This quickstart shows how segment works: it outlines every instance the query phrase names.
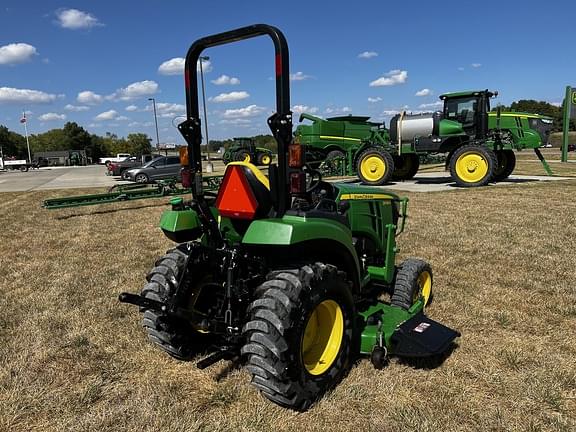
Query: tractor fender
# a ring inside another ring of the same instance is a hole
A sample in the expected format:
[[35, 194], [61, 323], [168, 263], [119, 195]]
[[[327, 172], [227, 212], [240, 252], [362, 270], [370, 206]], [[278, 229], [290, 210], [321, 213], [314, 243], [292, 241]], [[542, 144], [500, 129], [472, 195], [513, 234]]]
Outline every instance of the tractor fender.
[[360, 289], [360, 268], [358, 256], [353, 246], [352, 234], [349, 228], [342, 223], [323, 218], [314, 218], [290, 215], [286, 215], [280, 219], [263, 219], [252, 222], [243, 237], [242, 244], [246, 247], [266, 257], [273, 264], [284, 264], [292, 262], [319, 261], [336, 265], [339, 269], [347, 273], [355, 289]]

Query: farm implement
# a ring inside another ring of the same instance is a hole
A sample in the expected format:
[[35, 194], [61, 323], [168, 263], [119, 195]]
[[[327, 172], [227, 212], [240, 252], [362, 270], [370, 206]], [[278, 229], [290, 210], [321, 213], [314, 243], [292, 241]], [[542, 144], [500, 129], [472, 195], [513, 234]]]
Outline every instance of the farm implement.
[[[187, 117], [178, 127], [188, 145], [181, 156], [186, 178], [190, 179], [191, 197], [175, 197], [161, 218], [160, 226], [165, 235], [177, 244], [155, 262], [141, 293], [120, 293], [119, 301], [140, 307], [143, 327], [150, 341], [169, 355], [179, 360], [189, 361], [205, 355], [196, 365], [203, 369], [224, 358], [243, 363], [252, 376], [251, 383], [268, 399], [282, 406], [297, 410], [306, 410], [328, 390], [340, 382], [361, 354], [368, 355], [376, 368], [384, 367], [390, 356], [417, 357], [437, 356], [447, 352], [459, 333], [427, 317], [424, 312], [432, 297], [433, 274], [430, 264], [420, 259], [410, 258], [396, 265], [396, 238], [404, 229], [407, 201], [388, 191], [367, 187], [324, 182], [318, 171], [306, 164], [302, 146], [292, 140], [292, 114], [290, 110], [288, 46], [283, 34], [277, 28], [260, 24], [202, 38], [193, 43], [186, 56], [185, 69]], [[278, 144], [278, 164], [270, 164], [268, 177], [246, 160], [229, 163], [217, 194], [204, 188], [200, 145], [202, 140], [198, 101], [197, 62], [204, 49], [259, 36], [270, 36], [275, 48], [276, 112], [268, 118], [268, 124]]]
[[391, 180], [405, 180], [414, 177], [418, 170], [421, 156], [440, 153], [446, 155], [446, 166], [455, 182], [461, 187], [476, 187], [503, 180], [510, 176], [516, 165], [515, 151], [533, 149], [548, 174], [553, 175], [538, 147], [547, 142], [552, 125], [552, 119], [541, 115], [516, 112], [490, 112], [490, 100], [499, 93], [486, 90], [442, 94], [440, 98], [443, 102], [443, 110], [432, 113], [412, 114], [403, 112], [391, 118], [389, 129], [382, 124], [370, 122], [368, 117], [348, 116], [323, 119], [303, 112], [299, 121], [308, 120], [313, 123], [298, 126], [295, 133], [297, 139], [306, 149], [310, 162], [324, 161], [323, 165], [329, 172], [336, 171], [343, 175], [357, 175], [364, 184], [381, 185]]

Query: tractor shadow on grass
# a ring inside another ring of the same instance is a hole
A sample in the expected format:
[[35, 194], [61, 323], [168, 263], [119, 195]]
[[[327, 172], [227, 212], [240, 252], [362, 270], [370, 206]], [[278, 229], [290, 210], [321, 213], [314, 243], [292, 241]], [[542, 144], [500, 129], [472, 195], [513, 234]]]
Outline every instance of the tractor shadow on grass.
[[432, 370], [437, 368], [441, 366], [452, 354], [459, 346], [457, 342], [453, 342], [446, 351], [441, 354], [429, 357], [412, 358], [406, 357], [399, 357], [395, 360], [400, 364], [409, 366], [415, 369], [424, 370]]

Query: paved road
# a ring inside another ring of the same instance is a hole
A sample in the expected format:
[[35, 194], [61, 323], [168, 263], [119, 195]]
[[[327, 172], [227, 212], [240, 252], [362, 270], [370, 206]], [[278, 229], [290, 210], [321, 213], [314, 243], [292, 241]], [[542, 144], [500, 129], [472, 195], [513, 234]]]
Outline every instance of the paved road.
[[[48, 167], [23, 173], [19, 172], [0, 172], [0, 192], [65, 189], [74, 188], [109, 187], [114, 185], [128, 183], [109, 176], [105, 176], [106, 168], [102, 166], [87, 166], [85, 167]], [[432, 172], [430, 173], [420, 173], [412, 180], [393, 183], [384, 187], [402, 191], [427, 192], [453, 190], [467, 190], [459, 187], [450, 179], [449, 172]], [[550, 181], [566, 179], [562, 177], [528, 176], [513, 175], [506, 181], [495, 184], [500, 186], [540, 181]], [[355, 183], [356, 180], [349, 179], [343, 181]]]

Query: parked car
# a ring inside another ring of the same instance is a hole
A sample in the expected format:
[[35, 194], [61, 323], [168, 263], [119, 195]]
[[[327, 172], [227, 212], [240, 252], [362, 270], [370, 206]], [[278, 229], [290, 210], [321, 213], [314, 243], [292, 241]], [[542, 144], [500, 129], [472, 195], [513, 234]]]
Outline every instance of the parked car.
[[157, 180], [171, 178], [181, 179], [180, 172], [181, 167], [179, 157], [177, 156], [161, 156], [147, 163], [141, 167], [133, 168], [125, 171], [125, 179], [128, 180], [140, 183], [148, 183]]
[[130, 157], [120, 162], [112, 162], [107, 165], [107, 171], [106, 175], [115, 176], [121, 176], [123, 180], [128, 180], [127, 170], [138, 167], [142, 166], [146, 163], [158, 157], [158, 155], [144, 155], [136, 157], [137, 156]]

